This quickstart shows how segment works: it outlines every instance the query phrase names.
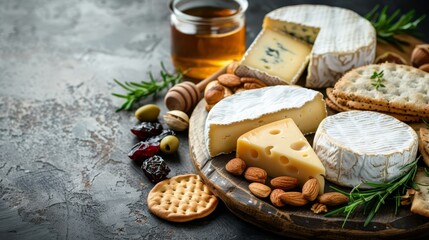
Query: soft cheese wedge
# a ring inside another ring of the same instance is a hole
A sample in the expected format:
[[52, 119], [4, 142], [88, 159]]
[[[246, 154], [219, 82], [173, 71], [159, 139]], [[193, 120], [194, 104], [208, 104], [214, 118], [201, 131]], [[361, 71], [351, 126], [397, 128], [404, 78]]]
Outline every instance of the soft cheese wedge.
[[402, 175], [410, 169], [405, 166], [415, 160], [418, 147], [418, 140], [416, 132], [408, 125], [390, 116], [376, 112], [366, 111], [347, 111], [330, 116], [324, 119], [321, 123], [315, 135], [313, 143], [313, 148], [326, 169], [326, 179], [339, 185], [350, 187], [355, 187], [361, 184], [359, 188], [370, 188], [362, 182], [369, 182], [384, 183]]
[[270, 123], [252, 130], [240, 136], [237, 142], [237, 147], [236, 156], [245, 161], [247, 166], [252, 166], [259, 167], [266, 170], [269, 176], [273, 177], [284, 176], [290, 176], [298, 178], [302, 185], [310, 178], [316, 178], [321, 186], [320, 193], [323, 193], [325, 168], [303, 134], [291, 118], [287, 118], [282, 120]]
[[320, 92], [304, 88], [291, 86], [276, 86], [272, 87], [266, 87], [258, 89], [245, 91], [228, 97], [217, 103], [209, 113], [206, 120], [205, 133], [205, 137], [208, 150], [211, 157], [219, 155], [223, 153], [230, 153], [236, 149], [237, 140], [242, 134], [260, 126], [276, 121], [287, 118], [292, 118], [295, 122], [300, 130], [305, 134], [312, 133], [316, 131], [319, 124], [327, 115], [326, 106], [323, 96]]
[[[333, 86], [338, 79], [345, 73], [354, 68], [373, 63], [376, 51], [376, 31], [369, 21], [351, 10], [331, 6], [303, 4], [283, 7], [272, 11], [265, 16], [263, 26], [264, 31], [271, 30], [284, 33], [307, 42], [313, 45], [308, 66], [306, 83], [306, 87], [317, 88]], [[255, 68], [246, 67], [247, 58], [252, 58], [257, 55], [256, 44], [252, 44], [245, 53], [242, 66], [235, 71], [239, 75], [252, 75], [270, 84], [284, 84], [285, 82], [281, 80], [282, 76], [277, 73], [273, 74], [266, 74]], [[258, 54], [260, 60], [264, 55]], [[287, 68], [289, 67], [286, 63], [283, 67]], [[307, 64], [303, 60], [302, 64]]]
[[[268, 84], [273, 85], [277, 83], [277, 81], [284, 81], [284, 84], [293, 84], [297, 82], [309, 61], [309, 57], [312, 47], [311, 45], [286, 33], [267, 29], [262, 30], [252, 45], [252, 51], [248, 52], [242, 62], [243, 65], [238, 70], [252, 73], [256, 73], [253, 76], [259, 79], [267, 79], [276, 78], [276, 81], [266, 81]], [[251, 69], [257, 70], [252, 72]]]

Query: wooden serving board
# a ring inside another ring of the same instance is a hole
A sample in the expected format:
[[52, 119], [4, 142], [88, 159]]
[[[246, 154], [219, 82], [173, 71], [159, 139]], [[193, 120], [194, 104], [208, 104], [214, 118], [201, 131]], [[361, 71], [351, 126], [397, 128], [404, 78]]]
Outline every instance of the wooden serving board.
[[[207, 115], [204, 99], [195, 108], [190, 120], [189, 137], [190, 156], [196, 171], [210, 188], [226, 205], [233, 213], [244, 220], [269, 231], [285, 236], [291, 237], [331, 239], [372, 238], [376, 239], [385, 238], [412, 238], [421, 237], [429, 234], [429, 222], [427, 218], [410, 213], [409, 206], [401, 207], [395, 217], [393, 203], [382, 208], [373, 220], [367, 227], [363, 227], [365, 216], [358, 214], [351, 215], [343, 229], [342, 227], [344, 218], [340, 216], [336, 217], [325, 217], [321, 214], [315, 214], [310, 210], [312, 203], [302, 207], [287, 206], [280, 208], [274, 207], [269, 201], [260, 199], [251, 194], [248, 188], [249, 183], [244, 178], [229, 174], [225, 169], [225, 165], [230, 159], [234, 158], [235, 154], [222, 155], [211, 159], [205, 145], [204, 128]], [[327, 182], [325, 191], [330, 191], [331, 183]], [[313, 136], [309, 135], [310, 142]]]
[[[211, 189], [226, 205], [236, 215], [246, 221], [267, 230], [287, 237], [331, 239], [359, 239], [363, 237], [371, 239], [389, 238], [417, 238], [429, 235], [429, 219], [421, 216], [412, 214], [407, 206], [401, 207], [395, 216], [394, 211], [394, 205], [392, 201], [387, 205], [382, 207], [379, 212], [368, 226], [364, 227], [365, 216], [360, 212], [350, 216], [343, 229], [344, 216], [326, 217], [321, 214], [315, 214], [310, 210], [312, 203], [302, 207], [287, 206], [280, 208], [273, 207], [268, 199], [263, 200], [252, 195], [248, 189], [249, 183], [244, 178], [231, 175], [225, 169], [225, 164], [231, 159], [235, 157], [235, 153], [216, 157], [211, 159], [205, 145], [204, 131], [207, 114], [204, 99], [195, 108], [190, 120], [189, 137], [189, 146], [191, 159], [197, 172]], [[410, 46], [405, 46], [403, 52], [387, 44], [377, 44], [377, 56], [389, 51], [395, 52], [403, 57], [409, 62], [414, 45], [424, 43], [414, 37], [400, 37], [409, 42]], [[332, 191], [330, 187], [332, 184], [326, 181], [325, 192]], [[313, 135], [309, 135], [307, 140], [312, 144]], [[223, 73], [225, 71], [219, 71], [216, 75]], [[210, 76], [216, 78], [217, 76]]]

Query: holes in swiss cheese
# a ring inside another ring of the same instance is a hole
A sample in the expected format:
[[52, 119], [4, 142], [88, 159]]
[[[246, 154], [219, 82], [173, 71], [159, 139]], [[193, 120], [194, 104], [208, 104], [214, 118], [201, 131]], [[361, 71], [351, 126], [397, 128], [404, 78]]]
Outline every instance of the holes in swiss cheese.
[[281, 131], [277, 129], [273, 129], [269, 131], [270, 134], [275, 135], [279, 134], [280, 132]]
[[280, 156], [279, 159], [282, 164], [287, 165], [289, 163], [289, 159], [285, 156]]
[[271, 148], [272, 150], [273, 146], [267, 146], [265, 149], [265, 151], [267, 155], [271, 155]]
[[299, 173], [299, 171], [297, 167], [290, 165], [288, 166], [286, 166], [286, 170], [290, 172], [291, 175], [298, 175]]
[[306, 142], [302, 141], [297, 141], [299, 142], [295, 142], [290, 145], [290, 148], [297, 151], [302, 151], [308, 148], [308, 146]]
[[251, 149], [250, 152], [251, 157], [256, 159], [257, 157], [258, 159], [258, 155], [259, 155], [257, 151], [255, 149]]

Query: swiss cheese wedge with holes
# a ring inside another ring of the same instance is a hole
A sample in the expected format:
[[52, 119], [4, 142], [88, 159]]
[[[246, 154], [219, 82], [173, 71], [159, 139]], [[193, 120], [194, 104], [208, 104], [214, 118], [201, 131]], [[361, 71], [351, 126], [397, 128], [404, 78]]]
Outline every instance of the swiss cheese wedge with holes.
[[236, 155], [245, 161], [247, 166], [252, 166], [259, 167], [267, 171], [267, 174], [272, 177], [285, 176], [291, 176], [297, 178], [302, 185], [310, 178], [316, 178], [320, 185], [320, 193], [323, 193], [324, 187], [324, 179], [325, 169], [323, 165], [309, 143], [295, 123], [291, 118], [281, 120], [267, 124], [252, 130], [240, 136], [237, 142], [237, 150]]
[[[352, 70], [343, 76], [335, 85], [333, 93], [338, 100], [348, 103], [352, 103], [354, 109], [369, 110], [374, 110], [420, 117], [429, 117], [429, 73], [423, 71], [410, 66], [400, 65], [392, 63], [385, 63], [378, 65], [369, 65]], [[380, 77], [373, 77], [373, 73], [378, 73]], [[379, 87], [375, 88], [378, 83]]]
[[148, 206], [150, 211], [157, 216], [166, 220], [176, 222], [185, 222], [204, 217], [208, 215], [215, 210], [218, 202], [217, 197], [211, 193], [207, 186], [203, 183], [198, 175], [192, 174], [186, 174], [173, 177], [162, 181], [155, 185], [149, 193], [147, 200]]

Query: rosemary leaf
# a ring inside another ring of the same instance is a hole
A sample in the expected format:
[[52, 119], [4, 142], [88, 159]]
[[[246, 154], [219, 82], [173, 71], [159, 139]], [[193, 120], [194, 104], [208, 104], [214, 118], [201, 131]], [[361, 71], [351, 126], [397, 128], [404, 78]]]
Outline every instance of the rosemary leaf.
[[414, 36], [417, 37], [421, 36], [417, 31], [417, 26], [425, 19], [426, 15], [423, 15], [417, 18], [414, 9], [404, 14], [399, 17], [401, 13], [398, 9], [389, 16], [388, 15], [388, 7], [386, 6], [378, 13], [379, 5], [376, 5], [369, 13], [365, 15], [365, 18], [369, 20], [374, 27], [376, 31], [377, 35], [377, 39], [379, 42], [388, 44], [389, 43], [401, 50], [403, 45], [409, 45], [409, 43], [405, 41], [398, 39], [397, 35], [401, 34]]
[[167, 70], [162, 61], [160, 75], [162, 79], [158, 81], [151, 72], [148, 73], [149, 79], [148, 81], [134, 82], [121, 82], [115, 79], [114, 80], [115, 83], [124, 89], [128, 93], [124, 94], [112, 93], [113, 96], [121, 98], [126, 99], [124, 103], [116, 111], [125, 110], [130, 110], [136, 102], [137, 103], [141, 99], [147, 97], [151, 95], [156, 98], [159, 92], [165, 89], [173, 86], [181, 81], [183, 77], [184, 72], [178, 70], [176, 74], [170, 74]]
[[374, 189], [364, 190], [358, 190], [359, 185], [355, 187], [348, 193], [332, 186], [330, 187], [334, 190], [349, 196], [350, 199], [347, 205], [326, 213], [325, 216], [327, 217], [340, 214], [346, 214], [342, 227], [344, 226], [351, 214], [359, 208], [364, 207], [364, 215], [366, 215], [367, 208], [369, 208], [369, 212], [365, 220], [364, 225], [365, 227], [370, 223], [377, 213], [382, 205], [384, 205], [391, 195], [395, 195], [391, 198], [395, 200], [395, 214], [397, 213], [397, 209], [400, 205], [400, 196], [404, 194], [407, 188], [413, 185], [413, 180], [418, 168], [417, 163], [420, 157], [414, 161], [404, 166], [402, 169], [409, 170], [405, 174], [385, 183], [380, 183], [364, 182], [364, 184], [375, 187]]

